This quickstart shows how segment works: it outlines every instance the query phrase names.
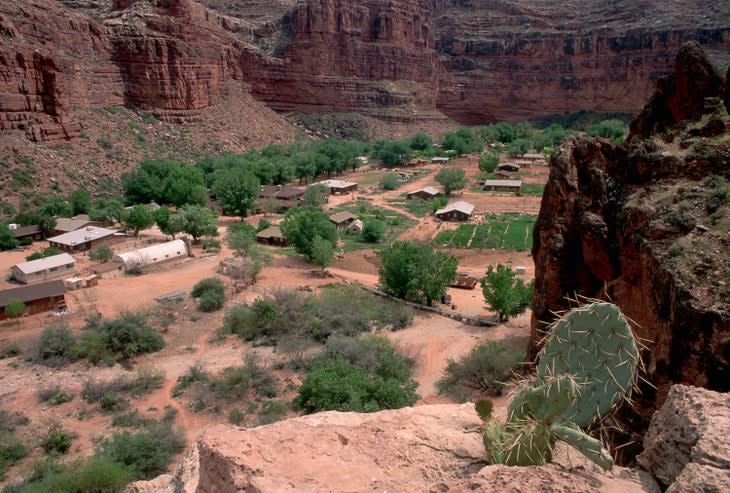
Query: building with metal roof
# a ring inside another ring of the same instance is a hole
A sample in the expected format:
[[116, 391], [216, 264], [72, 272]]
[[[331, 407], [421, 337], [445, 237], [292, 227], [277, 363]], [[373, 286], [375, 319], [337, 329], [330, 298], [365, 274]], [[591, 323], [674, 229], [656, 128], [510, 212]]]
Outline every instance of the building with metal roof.
[[44, 281], [61, 277], [68, 275], [75, 270], [75, 259], [67, 253], [64, 253], [17, 264], [11, 267], [11, 273], [13, 278], [20, 282], [27, 284]]
[[324, 180], [317, 183], [323, 185], [329, 189], [331, 194], [334, 195], [347, 193], [357, 191], [358, 187], [357, 183], [342, 180], [330, 179], [328, 180]]
[[11, 302], [16, 300], [25, 304], [26, 308], [26, 313], [30, 314], [53, 309], [58, 306], [64, 306], [66, 288], [63, 280], [54, 280], [44, 283], [36, 284], [10, 289], [0, 291], [0, 320], [7, 318], [5, 311], [6, 306]]
[[436, 211], [435, 215], [438, 219], [447, 220], [453, 220], [462, 221], [470, 219], [475, 207], [474, 205], [464, 201], [458, 201], [447, 205], [443, 208]]
[[522, 184], [522, 180], [486, 180], [482, 183], [484, 191], [498, 191], [515, 192], [519, 192], [521, 188]]
[[427, 200], [443, 195], [441, 191], [437, 188], [432, 186], [427, 186], [418, 190], [407, 192], [407, 198], [419, 198]]
[[183, 240], [179, 239], [168, 242], [152, 245], [148, 247], [126, 252], [120, 253], [114, 256], [113, 261], [119, 263], [123, 264], [123, 270], [126, 272], [143, 267], [160, 263], [175, 259], [188, 257], [188, 248]]
[[[50, 238], [48, 240], [50, 245], [67, 252], [85, 251], [101, 244], [107, 244], [113, 242], [115, 235], [119, 235], [116, 230], [92, 226], [87, 227]], [[125, 238], [122, 236], [117, 236], [117, 238]]]

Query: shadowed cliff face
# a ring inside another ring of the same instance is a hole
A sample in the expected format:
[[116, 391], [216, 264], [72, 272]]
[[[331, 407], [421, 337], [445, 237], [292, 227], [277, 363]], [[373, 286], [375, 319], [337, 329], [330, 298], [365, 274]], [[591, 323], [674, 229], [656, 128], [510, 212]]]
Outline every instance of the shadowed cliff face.
[[[166, 121], [195, 122], [195, 110], [209, 107], [226, 96], [225, 85], [234, 83], [278, 111], [355, 111], [391, 122], [446, 122], [445, 115], [464, 123], [481, 123], [499, 120], [520, 121], [535, 116], [585, 109], [604, 111], [635, 111], [650, 92], [653, 81], [670, 70], [672, 55], [683, 41], [696, 38], [727, 62], [730, 41], [726, 12], [717, 1], [689, 7], [680, 2], [601, 2], [551, 1], [471, 2], [363, 0], [285, 0], [233, 2], [226, 0], [10, 0], [0, 5], [0, 130], [23, 130], [31, 140], [50, 142], [77, 137], [83, 122], [75, 122], [72, 109], [124, 104], [140, 107]], [[657, 17], [648, 22], [646, 11]]]
[[[619, 146], [603, 140], [582, 137], [568, 140], [552, 155], [550, 176], [535, 229], [534, 255], [536, 271], [530, 355], [534, 359], [546, 324], [555, 318], [552, 312], [569, 308], [567, 297], [581, 296], [612, 300], [635, 322], [634, 329], [648, 349], [644, 353], [646, 377], [657, 389], [643, 384], [636, 414], [628, 410], [624, 417], [638, 433], [645, 428], [652, 411], [662, 403], [671, 383], [685, 383], [722, 391], [730, 391], [730, 184], [730, 118], [723, 100], [717, 73], [697, 44], [688, 44], [680, 51], [673, 75], [659, 83], [657, 92], [631, 126], [630, 144]], [[675, 115], [692, 116], [693, 120], [677, 121]], [[651, 133], [660, 127], [661, 137]]]

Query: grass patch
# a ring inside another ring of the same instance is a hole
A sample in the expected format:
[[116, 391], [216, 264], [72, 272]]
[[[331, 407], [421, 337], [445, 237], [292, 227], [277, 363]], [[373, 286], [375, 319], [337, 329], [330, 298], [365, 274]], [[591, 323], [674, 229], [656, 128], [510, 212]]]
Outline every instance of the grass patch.
[[417, 222], [394, 210], [377, 207], [364, 200], [360, 200], [352, 202], [348, 202], [332, 210], [333, 215], [335, 212], [347, 211], [354, 213], [366, 224], [375, 220], [382, 221], [385, 225], [385, 233], [383, 241], [376, 243], [365, 242], [359, 234], [351, 234], [347, 231], [343, 231], [339, 233], [340, 238], [344, 243], [343, 251], [351, 251], [366, 248], [377, 248], [381, 245], [394, 241], [404, 232], [417, 224]]
[[492, 214], [485, 216], [485, 222], [479, 225], [467, 224], [460, 225], [457, 229], [441, 231], [434, 240], [434, 245], [460, 248], [497, 248], [520, 251], [528, 250], [532, 245], [532, 235], [535, 219], [533, 215], [524, 215], [517, 213], [506, 213], [501, 215]]

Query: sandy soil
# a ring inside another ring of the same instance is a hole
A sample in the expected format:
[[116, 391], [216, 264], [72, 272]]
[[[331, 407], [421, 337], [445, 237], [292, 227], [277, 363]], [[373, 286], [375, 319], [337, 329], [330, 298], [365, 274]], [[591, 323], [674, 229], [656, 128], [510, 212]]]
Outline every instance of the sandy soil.
[[[230, 255], [225, 245], [220, 255], [208, 255], [195, 247], [195, 257], [165, 264], [141, 276], [124, 276], [101, 280], [97, 287], [69, 292], [66, 299], [71, 312], [63, 318], [44, 313], [0, 323], [0, 345], [12, 341], [20, 342], [25, 354], [30, 355], [33, 345], [46, 325], [60, 318], [79, 331], [86, 315], [97, 311], [109, 318], [125, 310], [148, 306], [152, 312], [166, 313], [174, 319], [165, 332], [166, 346], [161, 352], [137, 358], [134, 367], [149, 366], [165, 371], [166, 379], [163, 388], [132, 403], [132, 407], [147, 415], [161, 416], [168, 405], [178, 410], [177, 424], [185, 428], [189, 442], [211, 425], [224, 421], [227, 417], [192, 412], [180, 401], [171, 397], [170, 392], [179, 377], [196, 363], [211, 372], [240, 363], [243, 354], [254, 351], [272, 362], [276, 357], [269, 348], [253, 348], [233, 337], [216, 341], [216, 331], [220, 327], [223, 313], [201, 314], [190, 300], [170, 308], [162, 307], [153, 300], [158, 296], [178, 290], [189, 290], [201, 278], [215, 276], [219, 260]], [[19, 358], [0, 359], [0, 407], [7, 410], [22, 410], [31, 420], [28, 435], [42, 437], [52, 421], [79, 435], [72, 450], [83, 453], [92, 449], [94, 439], [110, 432], [112, 416], [99, 411], [96, 405], [87, 405], [78, 397], [84, 382], [89, 378], [104, 380], [113, 378], [124, 372], [118, 365], [110, 368], [77, 363], [56, 371]], [[415, 376], [419, 383], [420, 404], [449, 401], [437, 394], [434, 386], [450, 359], [457, 359], [485, 340], [505, 340], [524, 348], [529, 334], [529, 312], [507, 323], [494, 328], [474, 327], [430, 313], [416, 312], [413, 326], [387, 335], [408, 355], [416, 361]], [[240, 301], [250, 301], [278, 289], [316, 289], [323, 285], [352, 279], [374, 287], [378, 280], [378, 261], [374, 250], [360, 250], [345, 254], [328, 269], [333, 277], [323, 277], [316, 268], [299, 256], [276, 255], [273, 263], [264, 269], [255, 286], [238, 293], [229, 278], [222, 277], [228, 288], [228, 307]], [[499, 262], [526, 266], [525, 281], [534, 277], [533, 263], [528, 253], [496, 250], [450, 250], [459, 260], [459, 270], [480, 278], [489, 264]], [[461, 197], [476, 204], [478, 214], [494, 211], [537, 212], [540, 199], [464, 191]], [[449, 288], [456, 310], [464, 313], [487, 316], [480, 289], [464, 290]], [[435, 184], [433, 177], [439, 167], [427, 165], [421, 178], [395, 191], [366, 195], [377, 206], [392, 207], [387, 201], [407, 191]], [[38, 403], [37, 390], [58, 384], [77, 395], [73, 402], [59, 406]], [[402, 239], [431, 239], [439, 225], [428, 216], [402, 235]], [[158, 230], [152, 229], [114, 249], [121, 251], [164, 240]], [[0, 273], [7, 273], [11, 265], [23, 260], [32, 251], [0, 253]], [[472, 178], [475, 174], [475, 158], [457, 160], [455, 165], [464, 167]], [[329, 208], [366, 194], [362, 193], [330, 198]], [[90, 261], [83, 255], [77, 255], [80, 268], [88, 267]], [[225, 224], [237, 219], [222, 217], [220, 232], [225, 233]], [[547, 170], [537, 170], [534, 180], [544, 179]], [[358, 172], [343, 178], [357, 180]], [[247, 219], [256, 225], [261, 216]], [[1, 287], [12, 286], [3, 280]], [[37, 243], [33, 250], [46, 245]]]

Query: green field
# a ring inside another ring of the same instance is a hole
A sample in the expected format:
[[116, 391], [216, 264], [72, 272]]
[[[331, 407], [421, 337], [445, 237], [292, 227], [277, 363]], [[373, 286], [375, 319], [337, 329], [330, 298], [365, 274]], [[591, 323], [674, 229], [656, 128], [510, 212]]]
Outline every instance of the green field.
[[418, 223], [395, 211], [374, 206], [367, 201], [361, 200], [352, 202], [348, 202], [327, 212], [331, 214], [342, 211], [348, 211], [357, 215], [366, 224], [372, 220], [381, 220], [386, 224], [385, 240], [378, 243], [368, 243], [361, 240], [361, 236], [357, 234], [351, 234], [346, 230], [339, 233], [340, 238], [344, 241], [344, 250], [349, 251], [367, 248], [378, 248], [393, 241], [401, 234], [408, 229], [416, 225]]
[[535, 216], [516, 213], [506, 213], [501, 215], [486, 215], [482, 224], [467, 224], [461, 225], [455, 230], [442, 231], [436, 236], [434, 243], [438, 246], [443, 246], [459, 248], [497, 248], [520, 251], [524, 251], [532, 247], [532, 238]]

